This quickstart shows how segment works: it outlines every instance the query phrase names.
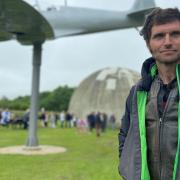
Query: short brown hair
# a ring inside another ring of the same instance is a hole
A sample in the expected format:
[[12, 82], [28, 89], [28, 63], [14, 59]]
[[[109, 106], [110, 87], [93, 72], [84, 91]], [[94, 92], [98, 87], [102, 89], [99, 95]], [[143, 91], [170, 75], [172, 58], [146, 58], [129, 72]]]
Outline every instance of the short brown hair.
[[164, 24], [175, 21], [180, 21], [180, 12], [178, 8], [169, 8], [165, 9], [159, 8], [155, 8], [153, 11], [146, 16], [145, 21], [143, 27], [140, 32], [140, 35], [143, 36], [144, 40], [147, 42], [149, 42], [151, 35], [151, 30], [154, 25], [159, 25]]

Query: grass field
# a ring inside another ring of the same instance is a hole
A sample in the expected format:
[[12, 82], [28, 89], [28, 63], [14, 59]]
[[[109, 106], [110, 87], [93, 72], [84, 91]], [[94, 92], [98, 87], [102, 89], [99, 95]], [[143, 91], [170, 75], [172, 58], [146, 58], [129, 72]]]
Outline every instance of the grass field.
[[[101, 137], [97, 138], [95, 132], [91, 133], [79, 133], [75, 128], [68, 129], [64, 129], [58, 128], [54, 129], [46, 128], [39, 128], [38, 133], [39, 144], [44, 145], [52, 145], [59, 146], [67, 148], [67, 152], [59, 154], [26, 156], [24, 155], [0, 155], [0, 180], [119, 180], [121, 179], [118, 173], [117, 166], [118, 168], [118, 144], [117, 135], [118, 131], [109, 130], [101, 135]], [[16, 129], [0, 127], [0, 147], [20, 145], [24, 145], [26, 141], [27, 137], [27, 131], [20, 129]]]

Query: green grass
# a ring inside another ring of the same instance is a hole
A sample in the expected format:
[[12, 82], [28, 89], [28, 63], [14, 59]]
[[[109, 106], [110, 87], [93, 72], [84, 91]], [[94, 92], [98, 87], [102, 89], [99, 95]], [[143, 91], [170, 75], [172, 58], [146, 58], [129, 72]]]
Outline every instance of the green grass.
[[[121, 179], [118, 173], [117, 166], [118, 168], [118, 148], [117, 131], [113, 131], [109, 130], [101, 135], [101, 137], [97, 138], [95, 132], [91, 133], [79, 133], [75, 128], [68, 129], [64, 129], [58, 128], [54, 129], [46, 128], [39, 128], [38, 133], [39, 144], [44, 145], [52, 145], [59, 146], [67, 148], [67, 152], [58, 154], [25, 156], [26, 155], [0, 155], [0, 180], [119, 180]], [[19, 129], [15, 129], [0, 127], [0, 147], [12, 146], [19, 145], [24, 145], [26, 141], [27, 137], [27, 131]]]

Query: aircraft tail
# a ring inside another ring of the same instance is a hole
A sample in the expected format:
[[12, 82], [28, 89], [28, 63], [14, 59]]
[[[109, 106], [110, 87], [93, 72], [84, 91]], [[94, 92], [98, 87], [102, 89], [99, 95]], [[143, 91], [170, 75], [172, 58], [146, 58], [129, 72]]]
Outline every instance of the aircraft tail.
[[135, 0], [135, 1], [128, 15], [131, 16], [141, 15], [146, 14], [154, 8], [156, 7], [156, 5], [154, 1], [155, 0]]

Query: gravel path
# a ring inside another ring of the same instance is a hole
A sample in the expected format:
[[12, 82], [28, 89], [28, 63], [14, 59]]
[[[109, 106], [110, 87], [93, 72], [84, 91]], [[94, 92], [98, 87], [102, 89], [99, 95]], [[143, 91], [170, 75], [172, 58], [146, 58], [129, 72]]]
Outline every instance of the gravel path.
[[4, 147], [0, 148], [0, 154], [14, 154], [31, 155], [43, 155], [50, 154], [61, 153], [66, 152], [66, 149], [62, 147], [55, 146], [42, 145], [35, 147], [19, 146]]

